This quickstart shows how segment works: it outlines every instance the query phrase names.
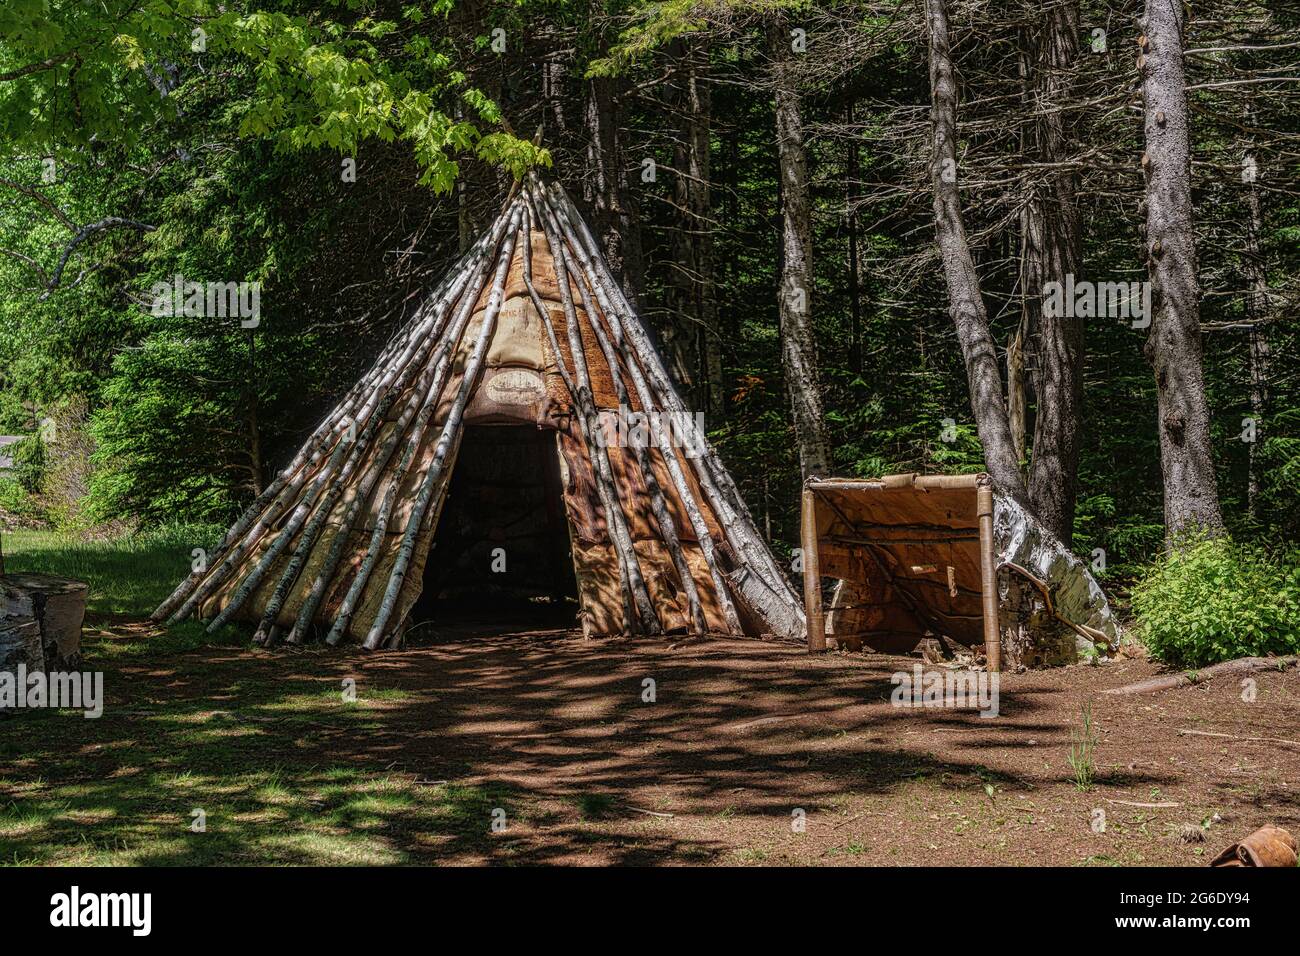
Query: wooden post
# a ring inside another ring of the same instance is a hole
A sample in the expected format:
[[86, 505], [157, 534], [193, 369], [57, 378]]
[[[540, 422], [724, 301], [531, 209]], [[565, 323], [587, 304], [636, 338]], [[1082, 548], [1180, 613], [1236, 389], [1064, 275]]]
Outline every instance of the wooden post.
[[821, 580], [817, 533], [816, 496], [812, 488], [806, 485], [802, 494], [801, 540], [808, 649], [810, 653], [821, 653], [826, 651], [826, 642], [822, 603]]
[[977, 512], [979, 525], [982, 599], [983, 605], [983, 627], [987, 667], [990, 672], [1001, 671], [1001, 653], [994, 543], [993, 538], [993, 495], [991, 485], [985, 481], [977, 487]]

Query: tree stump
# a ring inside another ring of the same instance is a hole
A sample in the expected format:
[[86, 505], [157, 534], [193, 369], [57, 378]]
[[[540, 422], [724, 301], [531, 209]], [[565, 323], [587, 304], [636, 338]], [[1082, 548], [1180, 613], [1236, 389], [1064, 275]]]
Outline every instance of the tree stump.
[[1065, 665], [1078, 662], [1077, 640], [1073, 631], [1052, 615], [1041, 593], [1030, 583], [1008, 569], [1002, 569], [998, 576], [1002, 657], [1004, 667], [1009, 670], [1030, 669]]
[[[77, 669], [81, 664], [80, 640], [89, 586], [83, 582], [49, 575], [29, 573], [13, 573], [0, 578], [0, 629], [8, 627], [13, 620], [29, 620], [35, 623], [39, 633], [40, 657], [37, 668], [28, 663], [28, 670], [64, 671]], [[0, 655], [0, 669], [9, 670]]]
[[[0, 674], [11, 674], [15, 689], [19, 682], [19, 668], [25, 666], [27, 673], [44, 671], [44, 656], [39, 625], [32, 617], [0, 616]], [[11, 702], [0, 698], [0, 718], [12, 716], [15, 712], [10, 709]]]

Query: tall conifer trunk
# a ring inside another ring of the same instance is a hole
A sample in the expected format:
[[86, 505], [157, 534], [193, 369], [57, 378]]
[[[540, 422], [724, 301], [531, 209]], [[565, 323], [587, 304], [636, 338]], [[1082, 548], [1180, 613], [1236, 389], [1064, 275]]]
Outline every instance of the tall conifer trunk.
[[1075, 174], [1059, 165], [1067, 160], [1070, 147], [1065, 110], [1079, 53], [1077, 4], [1043, 3], [1036, 19], [1026, 30], [1026, 59], [1030, 73], [1028, 84], [1033, 118], [1026, 145], [1027, 159], [1050, 171], [1034, 183], [1022, 216], [1022, 286], [1025, 326], [1029, 331], [1030, 370], [1036, 405], [1028, 493], [1037, 518], [1067, 546], [1071, 544], [1077, 487], [1084, 340], [1082, 321], [1071, 316], [1047, 316], [1042, 305], [1047, 282], [1065, 283], [1068, 274], [1081, 279], [1081, 250]]
[[1147, 250], [1154, 312], [1145, 351], [1156, 378], [1166, 534], [1170, 541], [1198, 528], [1215, 534], [1223, 528], [1210, 441], [1209, 413], [1204, 384], [1196, 253], [1190, 185], [1190, 138], [1183, 58], [1183, 9], [1181, 0], [1147, 0], [1144, 33], [1139, 59], [1144, 105]]
[[951, 58], [947, 9], [944, 0], [927, 0], [931, 96], [932, 152], [930, 167], [936, 234], [949, 301], [949, 309], [964, 356], [972, 408], [989, 473], [1001, 491], [1025, 503], [1027, 499], [1008, 419], [996, 350], [961, 212], [956, 146], [957, 86]]
[[802, 475], [829, 475], [831, 460], [826, 436], [820, 387], [818, 358], [812, 320], [813, 254], [811, 232], [811, 204], [800, 95], [792, 67], [790, 41], [782, 23], [770, 29], [769, 42], [775, 85], [775, 118], [781, 194], [782, 265], [778, 296], [783, 365], [790, 401]]

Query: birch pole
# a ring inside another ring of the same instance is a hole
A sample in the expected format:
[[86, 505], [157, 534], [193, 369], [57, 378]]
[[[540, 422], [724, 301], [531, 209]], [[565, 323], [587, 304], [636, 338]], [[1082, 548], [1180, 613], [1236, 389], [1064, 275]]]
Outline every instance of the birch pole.
[[[370, 373], [360, 379], [316, 428], [295, 456], [228, 530], [205, 568], [191, 573], [151, 615], [151, 620], [172, 623], [187, 616], [202, 599], [187, 601], [202, 582], [207, 584], [205, 597], [220, 584], [242, 556], [293, 498], [306, 478], [298, 472], [318, 464], [340, 426], [358, 416], [351, 415], [359, 398], [374, 395], [387, 376], [373, 379], [375, 369], [389, 367], [389, 376], [395, 376], [409, 366], [413, 353], [411, 346], [428, 339], [430, 324], [436, 324], [445, 299], [454, 300], [463, 286], [463, 280], [486, 253], [487, 248], [497, 242], [505, 226], [505, 212], [494, 225], [443, 280], [404, 329], [381, 353]], [[254, 526], [259, 515], [266, 519]], [[235, 554], [226, 559], [233, 546]], [[219, 562], [214, 572], [211, 562]], [[300, 479], [290, 486], [295, 475]], [[185, 611], [176, 612], [183, 603]]]
[[[689, 459], [705, 497], [717, 514], [724, 536], [747, 566], [761, 582], [788, 621], [782, 624], [784, 630], [792, 630], [791, 637], [798, 637], [804, 630], [802, 606], [759, 534], [747, 507], [730, 477], [717, 459], [705, 436], [700, 435], [699, 440], [702, 453]], [[662, 407], [673, 412], [690, 415], [684, 403], [673, 388], [657, 352], [640, 323], [633, 320], [625, 325], [632, 351], [650, 378]], [[601, 260], [591, 232], [557, 183], [553, 188], [552, 208], [570, 221], [576, 234], [586, 246], [592, 262], [592, 277], [605, 286], [605, 293], [611, 302], [619, 303], [628, 316], [637, 315]]]
[[[633, 450], [646, 485], [651, 507], [687, 599], [689, 617], [693, 633], [704, 635], [708, 629], [697, 586], [645, 446], [633, 441]], [[631, 404], [621, 373], [618, 357], [599, 320], [596, 308], [587, 290], [584, 277], [580, 273], [577, 288], [588, 320], [611, 374], [621, 406], [630, 410]], [[530, 255], [525, 253], [525, 276], [531, 272]], [[557, 222], [551, 221], [552, 228], [563, 240], [562, 229]], [[643, 412], [651, 407], [642, 402]], [[531, 292], [531, 281], [527, 280]]]
[[637, 620], [645, 633], [654, 634], [662, 630], [647, 590], [623, 511], [607, 450], [592, 432], [599, 428], [590, 379], [571, 290], [563, 242], [553, 236], [544, 218], [541, 222], [554, 261], [566, 322], [566, 329], [577, 388], [574, 395], [585, 423], [588, 450], [596, 467], [597, 487], [605, 504], [611, 541], [626, 568], [627, 583], [634, 603], [635, 616], [626, 620], [625, 625], [630, 626]]
[[459, 431], [465, 407], [481, 368], [487, 348], [491, 341], [502, 302], [520, 216], [517, 206], [510, 219], [507, 235], [498, 259], [497, 267], [482, 326], [472, 353], [462, 374], [461, 383], [436, 447], [433, 459], [415, 500], [379, 610], [363, 644], [366, 649], [373, 650], [379, 646], [393, 613], [410, 564], [425, 515], [436, 489], [440, 497], [445, 491], [441, 478], [453, 442]]
[[[713, 539], [675, 451], [661, 433], [658, 437], [659, 452], [688, 517], [709, 571], [723, 616], [730, 633], [740, 635], [743, 631], [717, 558]], [[626, 366], [643, 408], [661, 410], [646, 381], [640, 365], [629, 351], [624, 334], [624, 328], [616, 310], [599, 283], [594, 279], [595, 271], [591, 258], [574, 236], [572, 227], [565, 217], [558, 217], [558, 224], [583, 266], [584, 276], [610, 324], [615, 343], [625, 354]], [[544, 198], [537, 198], [538, 204], [544, 204]]]
[[396, 469], [389, 481], [363, 561], [339, 608], [334, 622], [326, 637], [326, 643], [332, 645], [339, 643], [345, 635], [365, 588], [382, 552], [382, 546], [398, 493], [427, 430], [447, 382], [447, 373], [479, 296], [488, 264], [480, 265], [479, 277], [474, 286], [474, 293], [465, 295], [450, 328], [435, 354], [432, 381]]
[[270, 635], [278, 616], [330, 515], [347, 488], [352, 473], [364, 459], [368, 447], [375, 437], [397, 396], [391, 393], [379, 407], [364, 429], [355, 439], [356, 447], [340, 474], [333, 481], [302, 530], [297, 543], [266, 605], [254, 638], [255, 642], [270, 644], [272, 639]]
[[[387, 351], [354, 390], [364, 399], [359, 411], [342, 402], [317, 431], [323, 436], [304, 445], [294, 460], [300, 464], [285, 469], [268, 490], [281, 486], [276, 500], [262, 512], [255, 523], [245, 529], [236, 544], [225, 546], [223, 559], [216, 568], [191, 575], [154, 614], [175, 606], [179, 594], [187, 596], [166, 621], [170, 625], [187, 617], [226, 581], [248, 551], [255, 546], [289, 506], [301, 500], [298, 496], [307, 479], [321, 466], [331, 438], [335, 438], [340, 428], [349, 429], [358, 421], [365, 421], [391, 385], [403, 383], [437, 330], [447, 302], [459, 295], [474, 269], [456, 275], [429, 307], [423, 319], [413, 323], [422, 334], [410, 334], [393, 364], [375, 379], [375, 372], [385, 367]], [[491, 236], [485, 236], [485, 242], [461, 260], [473, 266], [485, 255]], [[492, 231], [498, 236], [504, 229], [504, 221]], [[236, 541], [233, 527], [226, 541]]]

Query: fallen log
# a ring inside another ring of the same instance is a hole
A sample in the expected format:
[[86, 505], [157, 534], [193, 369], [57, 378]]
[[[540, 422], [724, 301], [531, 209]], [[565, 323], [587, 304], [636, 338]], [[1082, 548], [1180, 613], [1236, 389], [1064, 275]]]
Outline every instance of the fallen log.
[[1201, 669], [1166, 675], [1107, 690], [1101, 693], [1116, 695], [1127, 695], [1157, 692], [1163, 690], [1199, 684], [1217, 677], [1270, 670], [1284, 670], [1300, 663], [1300, 656], [1289, 655], [1280, 657], [1246, 657], [1220, 663]]

